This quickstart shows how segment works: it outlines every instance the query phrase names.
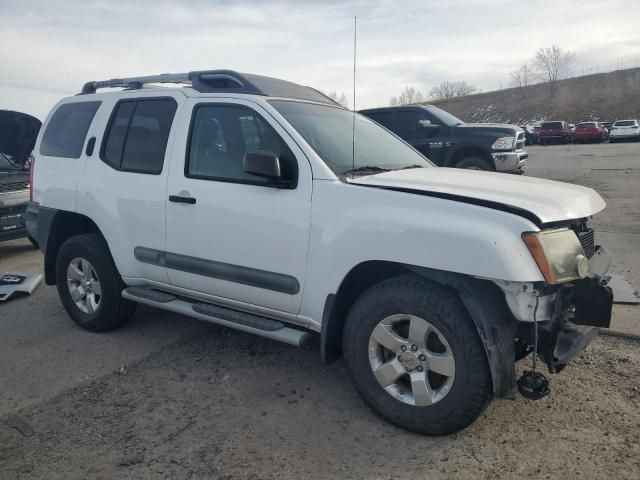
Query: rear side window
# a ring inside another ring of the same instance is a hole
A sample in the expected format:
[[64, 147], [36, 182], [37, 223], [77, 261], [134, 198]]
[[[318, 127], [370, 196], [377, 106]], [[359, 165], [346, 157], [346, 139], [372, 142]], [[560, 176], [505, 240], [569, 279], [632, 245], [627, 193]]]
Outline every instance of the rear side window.
[[101, 159], [115, 169], [132, 172], [151, 174], [160, 174], [163, 168], [164, 158], [169, 134], [177, 106], [175, 100], [168, 98], [148, 99], [126, 100], [119, 102], [115, 108], [106, 131], [101, 152]]
[[43, 135], [40, 147], [40, 154], [44, 156], [49, 156], [69, 158], [80, 158], [87, 133], [90, 125], [101, 102], [97, 101], [81, 102], [67, 103], [59, 106], [52, 116], [47, 125]]

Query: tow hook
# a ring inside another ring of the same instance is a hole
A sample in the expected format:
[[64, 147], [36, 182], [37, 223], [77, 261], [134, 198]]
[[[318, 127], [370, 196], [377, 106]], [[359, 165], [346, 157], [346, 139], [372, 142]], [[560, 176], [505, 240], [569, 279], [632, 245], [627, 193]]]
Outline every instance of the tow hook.
[[538, 348], [538, 335], [537, 312], [539, 301], [539, 292], [536, 292], [536, 300], [533, 314], [534, 332], [534, 344], [532, 370], [524, 372], [517, 382], [518, 392], [524, 397], [530, 400], [538, 400], [548, 396], [550, 392], [549, 381], [542, 373], [536, 371], [536, 364]]
[[534, 371], [525, 371], [522, 376], [518, 379], [517, 384], [519, 393], [524, 397], [530, 400], [539, 400], [550, 394], [549, 381], [542, 373]]

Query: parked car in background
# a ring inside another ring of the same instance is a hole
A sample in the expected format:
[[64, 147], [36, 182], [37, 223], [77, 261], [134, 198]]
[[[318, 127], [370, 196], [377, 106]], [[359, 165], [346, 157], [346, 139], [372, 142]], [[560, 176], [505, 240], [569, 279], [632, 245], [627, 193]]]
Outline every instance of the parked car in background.
[[598, 122], [582, 122], [577, 125], [574, 137], [574, 143], [600, 143], [605, 141], [605, 128]]
[[563, 144], [570, 143], [572, 139], [571, 130], [569, 124], [565, 121], [552, 121], [543, 123], [540, 127], [539, 138], [539, 145], [546, 145], [554, 143]]
[[29, 197], [29, 182], [32, 153], [41, 124], [37, 118], [24, 113], [7, 110], [0, 110], [0, 241], [8, 240], [28, 236], [25, 227], [25, 212]]
[[619, 120], [613, 123], [610, 133], [609, 140], [610, 143], [615, 143], [616, 141], [629, 140], [640, 141], [640, 125], [637, 119], [632, 119], [628, 120]]
[[574, 139], [575, 129], [576, 131], [576, 125], [572, 123], [569, 123], [570, 139], [570, 143], [573, 143]]
[[534, 127], [527, 125], [521, 126], [524, 132], [525, 136], [525, 145], [533, 145], [538, 143], [538, 131], [535, 130], [536, 127]]
[[525, 132], [517, 126], [504, 124], [481, 124], [467, 123], [439, 108], [431, 105], [409, 105], [398, 107], [389, 107], [363, 110], [359, 112], [392, 131], [407, 142], [437, 165], [441, 166], [522, 174], [529, 154], [524, 150], [525, 140]]

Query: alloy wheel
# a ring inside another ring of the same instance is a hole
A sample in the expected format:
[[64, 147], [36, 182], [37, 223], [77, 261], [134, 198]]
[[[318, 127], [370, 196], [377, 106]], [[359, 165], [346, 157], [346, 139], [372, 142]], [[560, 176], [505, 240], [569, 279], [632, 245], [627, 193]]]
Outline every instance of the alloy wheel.
[[440, 331], [425, 319], [414, 315], [396, 314], [385, 318], [374, 328], [370, 336], [368, 349], [370, 365], [375, 378], [388, 394], [404, 403], [415, 406], [428, 406], [439, 402], [449, 393], [455, 378], [455, 360], [450, 346]]
[[67, 285], [71, 298], [79, 310], [87, 314], [93, 314], [99, 309], [102, 294], [100, 281], [91, 263], [85, 259], [80, 257], [75, 257], [69, 264], [67, 270]]

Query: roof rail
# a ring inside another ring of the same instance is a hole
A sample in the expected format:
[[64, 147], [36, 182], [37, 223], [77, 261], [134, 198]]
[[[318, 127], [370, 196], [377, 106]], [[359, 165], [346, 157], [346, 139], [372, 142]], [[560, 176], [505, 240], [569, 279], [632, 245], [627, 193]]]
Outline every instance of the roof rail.
[[241, 93], [290, 98], [315, 101], [335, 106], [340, 106], [337, 102], [315, 89], [275, 78], [251, 74], [240, 73], [230, 70], [207, 70], [173, 74], [168, 73], [157, 75], [126, 78], [118, 78], [100, 81], [93, 81], [85, 83], [80, 94], [92, 94], [101, 88], [115, 88], [140, 89], [146, 84], [169, 83], [190, 85], [194, 90], [204, 93]]
[[89, 94], [96, 93], [96, 90], [102, 88], [114, 88], [118, 87], [135, 89], [142, 88], [143, 85], [153, 83], [191, 83], [188, 73], [182, 73], [174, 74], [166, 73], [164, 74], [138, 77], [124, 78], [117, 78], [100, 81], [91, 81], [84, 84], [82, 89], [81, 94]]

